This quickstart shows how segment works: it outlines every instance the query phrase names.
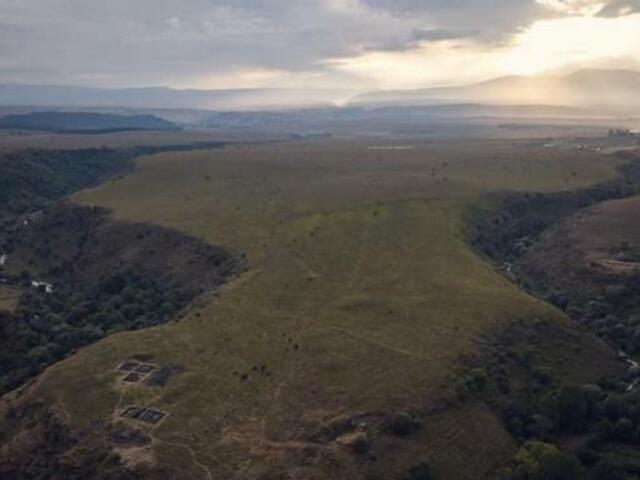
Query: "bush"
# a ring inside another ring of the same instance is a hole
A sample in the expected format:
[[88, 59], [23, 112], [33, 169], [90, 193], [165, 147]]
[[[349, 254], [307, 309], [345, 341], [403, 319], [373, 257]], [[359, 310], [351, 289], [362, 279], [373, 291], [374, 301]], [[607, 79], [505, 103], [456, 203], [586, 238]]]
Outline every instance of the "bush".
[[583, 480], [585, 477], [585, 472], [577, 458], [559, 451], [555, 446], [540, 442], [528, 442], [520, 449], [515, 458], [515, 465], [513, 478], [525, 480]]
[[597, 464], [594, 468], [589, 480], [626, 480], [626, 475], [625, 470], [620, 466], [606, 459], [604, 459]]
[[102, 288], [106, 293], [110, 295], [114, 295], [120, 293], [124, 289], [126, 285], [126, 281], [125, 276], [121, 273], [115, 273], [105, 278], [102, 282]]
[[394, 416], [389, 425], [389, 430], [394, 434], [400, 436], [405, 436], [410, 435], [416, 432], [420, 427], [420, 422], [415, 419], [410, 413], [403, 412]]
[[547, 440], [550, 434], [554, 428], [554, 423], [548, 418], [542, 415], [536, 414], [532, 416], [532, 420], [527, 428], [529, 432], [532, 437], [542, 441]]
[[601, 443], [605, 443], [613, 438], [614, 425], [612, 423], [609, 419], [603, 419], [597, 424], [596, 429], [596, 440]]
[[488, 384], [488, 377], [486, 373], [483, 369], [474, 369], [461, 376], [454, 385], [454, 391], [456, 398], [460, 401], [464, 401], [475, 395], [479, 395], [485, 392]]
[[585, 431], [587, 427], [588, 417], [588, 405], [585, 393], [580, 386], [563, 386], [560, 390], [557, 399], [557, 410], [559, 419], [559, 423], [561, 428], [575, 433], [579, 433]]
[[544, 385], [550, 385], [553, 381], [553, 377], [551, 368], [546, 367], [534, 367], [532, 371], [533, 376], [535, 377], [538, 382]]
[[431, 472], [431, 468], [427, 462], [423, 461], [412, 467], [409, 471], [408, 475], [406, 476], [406, 480], [433, 480], [433, 476]]
[[629, 443], [634, 441], [634, 437], [635, 429], [633, 423], [630, 419], [626, 418], [622, 418], [615, 423], [613, 430], [613, 435], [616, 440], [623, 443]]
[[356, 454], [363, 455], [369, 452], [372, 443], [370, 437], [365, 433], [360, 433], [355, 437], [351, 446], [353, 450]]
[[508, 431], [516, 438], [525, 438], [525, 424], [529, 415], [528, 410], [524, 404], [517, 399], [511, 399], [506, 400], [502, 413], [502, 419]]

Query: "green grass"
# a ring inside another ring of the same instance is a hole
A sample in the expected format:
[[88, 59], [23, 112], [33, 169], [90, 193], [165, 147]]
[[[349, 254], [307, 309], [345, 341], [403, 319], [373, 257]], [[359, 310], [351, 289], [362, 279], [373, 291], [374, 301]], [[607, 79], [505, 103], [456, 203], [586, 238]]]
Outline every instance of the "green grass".
[[[118, 334], [87, 349], [47, 371], [39, 388], [54, 394], [73, 424], [86, 427], [111, 416], [119, 403], [148, 402], [172, 413], [155, 433], [159, 461], [203, 475], [187, 449], [217, 478], [249, 478], [270, 469], [306, 472], [307, 478], [325, 478], [338, 471], [341, 478], [361, 478], [372, 469], [390, 479], [413, 462], [428, 456], [444, 478], [481, 478], [513, 452], [511, 440], [487, 409], [479, 405], [437, 413], [419, 436], [409, 441], [378, 440], [379, 461], [373, 468], [334, 446], [303, 455], [287, 442], [298, 441], [338, 416], [367, 412], [396, 411], [439, 402], [460, 356], [475, 351], [478, 335], [513, 319], [540, 316], [562, 319], [556, 310], [524, 294], [471, 252], [461, 236], [463, 213], [486, 192], [503, 189], [547, 191], [581, 186], [613, 176], [618, 161], [591, 154], [530, 149], [509, 141], [420, 143], [415, 150], [383, 152], [366, 150], [367, 144], [344, 142], [230, 148], [223, 151], [163, 155], [142, 159], [131, 176], [76, 196], [76, 202], [112, 207], [118, 219], [162, 224], [247, 254], [251, 270], [226, 287], [219, 297], [209, 296], [181, 322], [139, 332]], [[122, 395], [115, 387], [113, 367], [132, 353], [154, 354], [158, 362], [181, 365], [187, 368], [163, 389], [136, 387]], [[269, 375], [254, 374], [251, 367], [266, 364]], [[595, 364], [603, 352], [590, 352]]]

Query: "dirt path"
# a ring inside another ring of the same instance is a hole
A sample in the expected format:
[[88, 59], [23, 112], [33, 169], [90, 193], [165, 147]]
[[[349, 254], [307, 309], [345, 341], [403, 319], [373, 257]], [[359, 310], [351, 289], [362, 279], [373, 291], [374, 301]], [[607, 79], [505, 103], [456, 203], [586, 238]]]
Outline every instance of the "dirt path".
[[607, 259], [599, 261], [600, 265], [614, 272], [625, 273], [632, 273], [640, 269], [640, 262], [632, 262]]
[[191, 457], [194, 464], [202, 470], [205, 474], [208, 480], [215, 480], [209, 468], [197, 459], [197, 452], [190, 446], [186, 444], [175, 443], [162, 440], [152, 436], [152, 438], [155, 442], [166, 445], [184, 449], [188, 451]]
[[325, 325], [326, 328], [336, 331], [349, 337], [356, 340], [361, 341], [382, 349], [405, 356], [408, 356], [414, 358], [420, 358], [421, 355], [409, 350], [401, 348], [386, 344], [377, 340], [361, 335], [357, 334], [346, 329], [335, 326]]

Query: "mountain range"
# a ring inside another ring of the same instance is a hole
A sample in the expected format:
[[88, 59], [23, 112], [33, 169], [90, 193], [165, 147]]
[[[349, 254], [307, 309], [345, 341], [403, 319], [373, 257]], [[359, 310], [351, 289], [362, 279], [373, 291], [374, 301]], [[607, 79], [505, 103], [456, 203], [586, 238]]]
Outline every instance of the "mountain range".
[[640, 72], [625, 70], [600, 70], [593, 69], [579, 71], [565, 75], [508, 76], [466, 86], [407, 90], [397, 90], [375, 91], [356, 96], [351, 101], [351, 105], [360, 105], [381, 106], [386, 105], [401, 106], [429, 105], [461, 103], [500, 105], [559, 105], [577, 108], [636, 109], [640, 108]]
[[0, 118], [0, 129], [42, 130], [64, 132], [88, 132], [138, 130], [174, 130], [178, 129], [177, 125], [154, 115], [119, 115], [90, 112], [64, 112], [49, 111], [45, 112], [34, 112], [10, 115]]
[[48, 85], [28, 85], [10, 84], [0, 86], [0, 106], [26, 106], [56, 108], [61, 107], [125, 108], [136, 109], [188, 109], [221, 110], [274, 109], [284, 109], [305, 106], [325, 105], [335, 92], [319, 90], [272, 88], [202, 90], [194, 89], [177, 89], [165, 87], [149, 87], [116, 89], [70, 86]]
[[[350, 99], [345, 105], [353, 107], [412, 106], [463, 104], [498, 106], [549, 106], [585, 109], [603, 109], [621, 111], [640, 111], [640, 72], [628, 70], [606, 70], [590, 69], [563, 75], [506, 76], [471, 85], [407, 90], [381, 90], [360, 94]], [[71, 107], [150, 109], [193, 109], [226, 111], [249, 110], [281, 110], [334, 105], [345, 93], [332, 90], [273, 88], [201, 90], [160, 87], [113, 89], [67, 86], [27, 85], [0, 85], [0, 106]]]

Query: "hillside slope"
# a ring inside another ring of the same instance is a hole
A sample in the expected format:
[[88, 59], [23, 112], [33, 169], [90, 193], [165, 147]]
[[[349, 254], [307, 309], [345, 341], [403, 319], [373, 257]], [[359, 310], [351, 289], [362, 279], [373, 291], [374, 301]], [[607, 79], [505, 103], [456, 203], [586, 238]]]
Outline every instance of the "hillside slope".
[[149, 225], [113, 222], [106, 210], [72, 206], [62, 203], [30, 216], [10, 231], [3, 230], [2, 250], [8, 253], [0, 270], [0, 284], [10, 285], [23, 291], [14, 312], [0, 312], [0, 395], [16, 388], [48, 366], [66, 357], [78, 349], [116, 332], [146, 328], [169, 321], [201, 294], [218, 288], [240, 271], [242, 261], [228, 252], [174, 231]]
[[[4, 399], [2, 411], [19, 419], [4, 422], [2, 431], [13, 453], [21, 450], [21, 440], [30, 439], [30, 453], [42, 445], [34, 417], [63, 419], [73, 438], [118, 452], [120, 460], [109, 467], [155, 478], [250, 479], [405, 478], [415, 466], [427, 461], [436, 479], [487, 479], [514, 454], [518, 445], [482, 392], [464, 393], [470, 358], [483, 354], [489, 337], [517, 322], [526, 326], [514, 342], [516, 359], [526, 350], [529, 367], [548, 369], [555, 380], [584, 383], [620, 373], [621, 365], [612, 351], [594, 336], [573, 328], [558, 310], [525, 294], [472, 253], [461, 233], [464, 214], [485, 192], [506, 188], [548, 190], [575, 188], [614, 176], [620, 160], [587, 153], [581, 156], [505, 143], [425, 143], [384, 153], [357, 142], [269, 145], [219, 151], [161, 155], [141, 161], [132, 176], [77, 195], [76, 202], [113, 208], [116, 220], [155, 223], [249, 255], [249, 270], [217, 295], [207, 296], [179, 322], [111, 337], [48, 369], [34, 385]], [[160, 388], [144, 384], [123, 386], [117, 367], [134, 354], [164, 365], [179, 365], [185, 369]], [[125, 416], [133, 407], [147, 407], [167, 414], [156, 426]], [[116, 442], [109, 432], [113, 425], [142, 431], [145, 441]], [[71, 465], [95, 464], [96, 460], [71, 444], [62, 458]], [[539, 324], [551, 325], [554, 342], [529, 343], [529, 329]], [[405, 413], [422, 427], [396, 428], [395, 418], [407, 418]], [[514, 387], [525, 380], [513, 375]], [[491, 392], [494, 374], [487, 370]]]
[[6, 84], [0, 86], [0, 104], [7, 106], [63, 107], [114, 107], [168, 109], [182, 108], [226, 110], [272, 108], [286, 108], [326, 104], [335, 92], [323, 90], [272, 88], [249, 88], [204, 90], [190, 89], [176, 89], [165, 87], [149, 87], [114, 89], [70, 86], [42, 85], [16, 85]]
[[88, 112], [61, 112], [48, 111], [44, 112], [33, 112], [25, 114], [10, 115], [0, 118], [0, 129], [15, 129], [38, 130], [61, 132], [87, 132], [141, 130], [174, 130], [179, 129], [175, 124], [152, 115], [119, 115]]

